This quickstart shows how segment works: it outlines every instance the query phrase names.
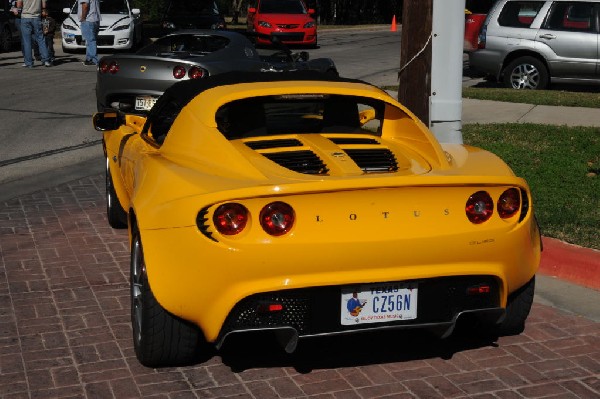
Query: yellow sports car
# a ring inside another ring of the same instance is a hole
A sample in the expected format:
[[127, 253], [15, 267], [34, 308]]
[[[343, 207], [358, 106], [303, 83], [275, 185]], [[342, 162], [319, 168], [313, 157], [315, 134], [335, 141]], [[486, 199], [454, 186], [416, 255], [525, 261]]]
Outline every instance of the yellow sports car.
[[186, 365], [211, 344], [219, 348], [230, 334], [259, 330], [272, 332], [288, 352], [294, 351], [299, 338], [390, 328], [426, 328], [450, 335], [458, 319], [471, 315], [498, 334], [521, 333], [532, 303], [536, 270], [540, 259], [540, 234], [535, 220], [530, 189], [501, 159], [486, 151], [465, 145], [440, 143], [414, 115], [383, 90], [363, 82], [307, 72], [269, 74], [228, 73], [201, 80], [178, 83], [165, 91], [147, 117], [116, 112], [95, 114], [94, 126], [104, 132], [108, 221], [112, 227], [128, 227], [131, 247], [131, 295], [134, 348], [139, 361], [146, 366]]

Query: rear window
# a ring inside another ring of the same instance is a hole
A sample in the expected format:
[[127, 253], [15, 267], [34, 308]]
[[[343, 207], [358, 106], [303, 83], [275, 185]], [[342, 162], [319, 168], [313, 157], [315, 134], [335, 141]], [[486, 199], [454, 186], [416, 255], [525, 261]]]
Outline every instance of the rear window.
[[200, 35], [186, 34], [184, 35], [174, 35], [161, 38], [149, 45], [139, 50], [137, 54], [144, 55], [151, 55], [171, 53], [178, 53], [203, 54], [218, 51], [226, 47], [231, 42], [228, 38], [218, 35]]
[[499, 25], [508, 27], [529, 28], [544, 3], [543, 1], [514, 1], [512, 2], [507, 2], [502, 10], [498, 19]]
[[228, 140], [267, 135], [302, 133], [366, 133], [380, 135], [384, 106], [383, 102], [366, 98], [349, 96], [308, 94], [306, 95], [289, 95], [254, 98], [235, 101], [220, 107], [216, 114], [216, 121], [219, 130]]
[[561, 2], [556, 2], [552, 7], [547, 21], [544, 27], [548, 29], [556, 30], [575, 31], [588, 32], [592, 31], [592, 19], [593, 3], [579, 3], [575, 2], [571, 3]]

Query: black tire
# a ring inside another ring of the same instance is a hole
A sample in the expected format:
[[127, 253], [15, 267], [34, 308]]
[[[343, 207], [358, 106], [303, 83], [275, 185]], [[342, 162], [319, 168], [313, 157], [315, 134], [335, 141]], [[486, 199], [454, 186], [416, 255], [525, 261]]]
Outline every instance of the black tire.
[[506, 315], [502, 322], [496, 326], [499, 335], [516, 335], [522, 333], [525, 327], [525, 322], [530, 312], [533, 301], [535, 288], [535, 275], [529, 282], [509, 296], [506, 309]]
[[514, 60], [504, 69], [503, 79], [504, 85], [509, 88], [518, 89], [542, 90], [548, 87], [549, 83], [549, 75], [547, 67], [539, 59], [529, 56], [524, 56]]
[[9, 28], [6, 27], [0, 31], [0, 51], [3, 52], [7, 52], [11, 50], [12, 48], [12, 36]]
[[127, 228], [127, 213], [120, 204], [113, 185], [113, 181], [109, 165], [110, 161], [107, 157], [106, 162], [106, 194], [107, 216], [108, 222], [111, 227], [117, 229], [122, 229]]
[[169, 313], [159, 304], [153, 294], [148, 282], [141, 239], [138, 231], [134, 229], [131, 252], [130, 289], [131, 305], [131, 319], [135, 354], [141, 364], [151, 367], [181, 366], [191, 364], [199, 355], [204, 339], [200, 331], [196, 326]]

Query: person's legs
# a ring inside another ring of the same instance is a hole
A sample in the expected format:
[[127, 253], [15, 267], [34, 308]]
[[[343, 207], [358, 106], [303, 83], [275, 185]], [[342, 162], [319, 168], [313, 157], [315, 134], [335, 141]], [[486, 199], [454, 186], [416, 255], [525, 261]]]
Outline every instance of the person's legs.
[[54, 43], [54, 39], [53, 35], [47, 35], [46, 37], [45, 35], [45, 40], [48, 51], [48, 56], [50, 61], [53, 62], [55, 59]]
[[31, 45], [32, 41], [33, 31], [33, 19], [29, 18], [21, 18], [22, 48], [25, 65], [28, 67], [33, 67], [32, 50]]
[[38, 46], [41, 58], [41, 62], [45, 64], [49, 62], [48, 51], [45, 42], [42, 27], [41, 18], [33, 19], [34, 35], [34, 39]]
[[24, 55], [24, 49], [23, 45], [24, 41], [23, 36], [21, 30], [21, 18], [15, 18], [15, 27], [17, 31], [18, 32], [19, 32], [21, 40], [20, 39], [21, 49], [21, 50]]
[[97, 49], [97, 44], [96, 39], [99, 29], [99, 23], [91, 22], [85, 22], [85, 21], [81, 23], [81, 27], [82, 35], [86, 42], [86, 61], [90, 61], [95, 64], [98, 64]]

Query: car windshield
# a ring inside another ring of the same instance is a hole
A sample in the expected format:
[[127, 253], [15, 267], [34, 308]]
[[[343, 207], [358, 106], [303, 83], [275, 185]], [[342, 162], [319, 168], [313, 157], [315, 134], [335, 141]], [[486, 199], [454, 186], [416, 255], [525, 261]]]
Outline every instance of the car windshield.
[[261, 0], [259, 7], [259, 12], [265, 14], [306, 14], [306, 10], [303, 3], [298, 0]]
[[[129, 11], [126, 0], [100, 0], [100, 10], [101, 14], [105, 14], [106, 15], [111, 14], [115, 14], [128, 15]], [[76, 0], [71, 10], [71, 14], [78, 14], [78, 3]]]
[[101, 14], [121, 14], [126, 15], [130, 13], [127, 6], [127, 2], [124, 0], [100, 0], [100, 6]]
[[245, 99], [232, 102], [221, 106], [215, 116], [218, 129], [230, 140], [258, 136], [297, 133], [364, 133], [374, 135], [380, 135], [384, 106], [383, 102], [362, 97], [315, 94], [288, 95], [273, 96]]
[[208, 1], [204, 0], [174, 0], [170, 2], [167, 16], [172, 17], [186, 17], [202, 15], [219, 15], [218, 7], [216, 2], [212, 0]]
[[183, 35], [172, 35], [161, 38], [149, 45], [139, 50], [136, 54], [143, 55], [155, 55], [173, 53], [178, 53], [182, 52], [196, 55], [210, 53], [223, 49], [229, 44], [230, 40], [225, 37], [217, 35], [203, 35], [185, 34]]

